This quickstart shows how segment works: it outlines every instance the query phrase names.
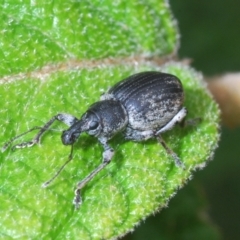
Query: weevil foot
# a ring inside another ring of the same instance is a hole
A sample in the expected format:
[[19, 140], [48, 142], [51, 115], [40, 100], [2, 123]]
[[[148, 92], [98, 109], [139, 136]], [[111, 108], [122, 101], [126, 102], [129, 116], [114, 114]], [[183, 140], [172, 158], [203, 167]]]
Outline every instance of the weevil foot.
[[82, 203], [82, 200], [81, 193], [80, 189], [76, 189], [75, 192], [75, 196], [73, 200], [73, 204], [75, 207], [75, 209], [78, 209]]
[[34, 139], [34, 140], [26, 142], [23, 142], [19, 144], [17, 144], [13, 146], [12, 147], [11, 149], [13, 150], [22, 148], [31, 147], [39, 142], [38, 140]]
[[175, 164], [178, 167], [182, 167], [180, 168], [185, 169], [185, 165], [184, 164], [177, 155], [177, 154], [170, 149], [167, 145], [163, 139], [159, 134], [157, 137], [156, 137], [160, 144], [162, 145], [169, 155], [171, 155], [174, 160]]
[[202, 118], [200, 117], [196, 117], [198, 118], [188, 119], [185, 120], [185, 118], [179, 125], [182, 127], [193, 126], [197, 126], [200, 122], [201, 124]]
[[[33, 141], [23, 142], [19, 144], [13, 145], [11, 148], [12, 151], [15, 151], [13, 150], [23, 148], [27, 147], [31, 147], [39, 142], [35, 140], [31, 140]], [[2, 152], [4, 152], [9, 146], [12, 142], [12, 140], [8, 142], [4, 144], [4, 145], [1, 149]]]
[[174, 160], [176, 166], [181, 168], [184, 169], [185, 169], [185, 165], [184, 164], [181, 160], [177, 155], [177, 153], [176, 155], [173, 151], [171, 154]]
[[198, 118], [190, 119], [186, 120], [186, 123], [184, 123], [188, 126], [189, 124], [191, 126], [195, 126], [199, 124], [202, 120], [202, 118], [200, 117], [196, 117]]

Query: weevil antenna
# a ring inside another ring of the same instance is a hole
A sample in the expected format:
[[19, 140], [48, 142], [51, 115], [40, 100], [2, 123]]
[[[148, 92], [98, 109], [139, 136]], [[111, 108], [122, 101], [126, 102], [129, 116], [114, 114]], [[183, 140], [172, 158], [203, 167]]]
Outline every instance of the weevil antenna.
[[72, 160], [73, 152], [73, 145], [71, 145], [71, 148], [70, 153], [68, 159], [60, 168], [51, 179], [50, 179], [44, 183], [42, 185], [43, 188], [47, 187], [56, 177], [57, 179], [57, 177], [62, 171], [68, 163]]

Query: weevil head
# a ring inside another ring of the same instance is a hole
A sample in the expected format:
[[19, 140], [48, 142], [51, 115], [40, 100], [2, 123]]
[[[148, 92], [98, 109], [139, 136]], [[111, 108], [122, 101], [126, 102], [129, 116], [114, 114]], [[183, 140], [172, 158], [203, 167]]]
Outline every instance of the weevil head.
[[83, 114], [80, 120], [76, 122], [67, 130], [62, 133], [62, 141], [64, 145], [71, 145], [75, 142], [82, 132], [86, 132], [90, 135], [97, 137], [99, 139], [105, 138], [106, 139], [110, 139], [118, 132], [124, 129], [127, 125], [128, 119], [126, 111], [119, 101], [113, 100], [105, 100], [97, 102], [91, 105], [84, 115]]
[[87, 111], [81, 118], [80, 120], [75, 123], [68, 129], [64, 131], [63, 132], [61, 137], [64, 145], [71, 145], [75, 143], [79, 137], [82, 132], [86, 132], [90, 135], [98, 136], [101, 131], [101, 126], [100, 121], [95, 113], [91, 112], [92, 111]]

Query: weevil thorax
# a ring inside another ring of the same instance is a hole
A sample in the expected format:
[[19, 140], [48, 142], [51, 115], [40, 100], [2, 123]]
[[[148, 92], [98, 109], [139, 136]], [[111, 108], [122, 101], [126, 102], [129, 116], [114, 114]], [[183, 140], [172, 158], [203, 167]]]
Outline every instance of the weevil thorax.
[[97, 119], [98, 125], [96, 129], [89, 128], [85, 131], [90, 135], [92, 135], [98, 138], [100, 138], [111, 139], [115, 134], [124, 130], [125, 129], [128, 122], [128, 116], [126, 111], [122, 104], [117, 100], [113, 98], [105, 98], [107, 99], [101, 98], [105, 100], [102, 100], [91, 105], [87, 111], [82, 117], [81, 119], [84, 119], [85, 125], [91, 126], [89, 125], [91, 125], [87, 119], [91, 118], [92, 119], [94, 114], [94, 118]]
[[119, 101], [111, 98], [97, 102], [91, 105], [87, 111], [83, 114], [80, 120], [75, 123], [67, 130], [62, 132], [62, 141], [64, 145], [72, 145], [78, 138], [82, 132], [86, 132], [90, 135], [92, 135], [98, 138], [110, 139], [118, 132], [124, 130], [128, 122], [128, 117], [125, 109]]

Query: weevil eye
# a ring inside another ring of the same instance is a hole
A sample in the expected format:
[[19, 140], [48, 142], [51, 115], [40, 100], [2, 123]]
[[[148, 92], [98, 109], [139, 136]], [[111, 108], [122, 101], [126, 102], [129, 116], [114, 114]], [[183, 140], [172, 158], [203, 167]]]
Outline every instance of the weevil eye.
[[95, 121], [91, 121], [89, 125], [89, 130], [94, 130], [98, 128], [99, 124], [99, 122]]
[[101, 130], [102, 129], [100, 124], [99, 121], [98, 122], [95, 118], [94, 120], [92, 120], [88, 123], [88, 127], [87, 132], [89, 135], [98, 136], [100, 134]]

